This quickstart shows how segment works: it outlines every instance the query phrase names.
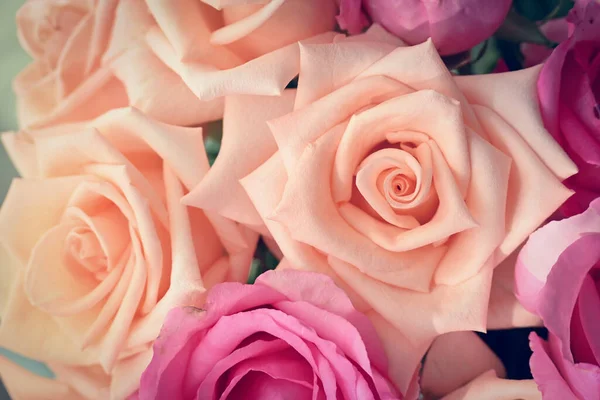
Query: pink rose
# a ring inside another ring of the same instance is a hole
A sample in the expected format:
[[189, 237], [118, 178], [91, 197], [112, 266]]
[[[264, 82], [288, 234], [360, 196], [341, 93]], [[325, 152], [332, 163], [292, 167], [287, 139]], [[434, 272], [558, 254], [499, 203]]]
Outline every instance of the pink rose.
[[[149, 32], [147, 40], [154, 52], [172, 69], [177, 72], [200, 99], [211, 100], [228, 93], [278, 95], [295, 76], [289, 68], [285, 68], [290, 58], [297, 58], [297, 42], [331, 30], [335, 27], [335, 16], [338, 8], [334, 0], [145, 0], [158, 25]], [[257, 59], [268, 61], [272, 68], [265, 70]]]
[[149, 360], [147, 356], [168, 310], [175, 306], [201, 302], [204, 289], [224, 280], [245, 281], [257, 238], [256, 234], [222, 217], [180, 205], [180, 199], [208, 170], [201, 129], [172, 126], [152, 120], [135, 109], [117, 109], [91, 122], [4, 134], [4, 144], [23, 178], [14, 180], [0, 212], [0, 278], [0, 346], [54, 366], [95, 366], [111, 376], [111, 399], [121, 399], [136, 389], [139, 376]]
[[[493, 269], [572, 194], [559, 182], [577, 169], [544, 128], [538, 111], [535, 85], [539, 68], [503, 74], [455, 77], [447, 70], [431, 42], [411, 47], [398, 47], [398, 40], [375, 25], [363, 36], [329, 38], [329, 43], [300, 43], [299, 89], [286, 91], [282, 97], [233, 96], [226, 99], [222, 151], [204, 180], [184, 199], [184, 203], [217, 212], [226, 217], [257, 228], [264, 223], [292, 268], [314, 270], [330, 275], [345, 289], [360, 311], [382, 318], [401, 332], [396, 342], [406, 350], [401, 391], [405, 390], [422, 355], [432, 339], [444, 331], [485, 329]], [[228, 188], [227, 199], [222, 194], [223, 186]]]
[[569, 38], [557, 47], [545, 63], [538, 81], [538, 89], [540, 105], [545, 125], [552, 135], [563, 147], [579, 168], [579, 173], [567, 180], [565, 184], [577, 193], [560, 209], [561, 213], [566, 217], [583, 212], [592, 200], [600, 196], [600, 107], [599, 103], [600, 83], [600, 4], [595, 1], [579, 1], [567, 18], [569, 25]]
[[[139, 393], [139, 399], [212, 399], [223, 398], [272, 399], [276, 398], [321, 399], [401, 399], [387, 377], [390, 372], [386, 355], [373, 327], [367, 318], [354, 309], [347, 296], [326, 276], [313, 273], [286, 270], [268, 272], [260, 276], [254, 285], [226, 283], [215, 286], [208, 294], [205, 310], [193, 307], [177, 308], [170, 312], [159, 337], [154, 344], [154, 357], [142, 377]], [[390, 347], [390, 357], [402, 357]]]
[[[195, 124], [219, 117], [222, 110], [221, 104], [206, 104], [198, 100], [178, 76], [167, 68], [145, 45], [145, 34], [154, 23], [143, 0], [28, 0], [20, 9], [17, 15], [18, 35], [23, 47], [35, 60], [18, 75], [14, 83], [18, 104], [19, 123], [23, 127], [40, 127], [66, 122], [82, 121], [92, 119], [111, 109], [132, 105], [163, 121], [183, 125]], [[163, 96], [167, 90], [172, 96]]]
[[519, 299], [528, 310], [540, 315], [549, 331], [549, 342], [543, 342], [535, 333], [530, 337], [533, 354], [531, 361], [532, 373], [546, 399], [579, 399], [583, 400], [600, 398], [600, 327], [599, 323], [600, 307], [600, 200], [594, 200], [586, 212], [561, 221], [552, 222], [532, 234], [519, 256], [516, 272], [516, 292]]
[[[341, 27], [353, 34], [359, 33], [367, 23], [369, 18], [374, 22], [380, 24], [390, 32], [410, 44], [420, 44], [430, 37], [441, 55], [460, 53], [467, 50], [491, 36], [500, 26], [504, 20], [511, 6], [512, 0], [456, 0], [452, 1], [410, 0], [340, 0], [340, 13], [338, 20]], [[361, 6], [366, 14], [361, 11]]]

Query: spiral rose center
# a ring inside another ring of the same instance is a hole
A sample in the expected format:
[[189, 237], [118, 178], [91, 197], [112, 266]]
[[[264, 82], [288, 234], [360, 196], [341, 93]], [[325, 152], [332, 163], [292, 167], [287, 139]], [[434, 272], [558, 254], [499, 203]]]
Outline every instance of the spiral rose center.
[[89, 228], [83, 227], [79, 227], [72, 230], [68, 235], [65, 242], [65, 248], [67, 255], [79, 265], [95, 276], [99, 280], [105, 279], [107, 272], [107, 257], [102, 248], [95, 234]]

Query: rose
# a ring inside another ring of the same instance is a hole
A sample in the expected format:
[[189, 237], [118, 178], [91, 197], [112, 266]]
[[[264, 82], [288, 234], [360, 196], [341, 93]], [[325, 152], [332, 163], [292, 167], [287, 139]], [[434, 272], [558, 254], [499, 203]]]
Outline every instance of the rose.
[[[84, 2], [72, 0], [28, 0], [20, 9], [17, 16], [19, 38], [25, 50], [34, 58], [33, 62], [17, 76], [14, 85], [17, 96], [19, 115], [19, 122], [22, 127], [41, 127], [66, 122], [80, 121], [92, 119], [111, 109], [132, 105], [165, 122], [184, 125], [192, 125], [219, 117], [222, 111], [220, 102], [206, 103], [200, 102], [183, 83], [179, 77], [167, 68], [146, 46], [144, 40], [147, 30], [154, 25], [143, 0], [93, 0]], [[172, 94], [166, 101], [164, 94], [165, 90]]]
[[549, 131], [563, 147], [579, 168], [579, 173], [567, 180], [565, 184], [577, 193], [559, 210], [566, 217], [583, 212], [592, 200], [600, 195], [600, 109], [598, 97], [600, 80], [600, 4], [594, 1], [579, 1], [567, 18], [570, 32], [569, 38], [557, 47], [545, 63], [538, 81], [538, 87], [540, 106], [545, 125]]
[[[421, 43], [431, 38], [439, 52], [444, 55], [458, 53], [467, 50], [491, 36], [500, 26], [504, 20], [511, 6], [512, 0], [471, 0], [449, 1], [395, 0], [340, 0], [340, 14], [338, 18], [340, 26], [353, 34], [359, 33], [368, 22], [369, 17], [373, 22], [380, 24], [390, 32], [410, 44], [416, 44]], [[361, 12], [361, 6], [366, 14]]]
[[[533, 66], [544, 62], [552, 53], [552, 49], [546, 46], [530, 43], [522, 43], [521, 48], [524, 58], [524, 65], [527, 67]], [[568, 38], [568, 24], [566, 18], [561, 18], [555, 19], [546, 22], [542, 25], [540, 27], [541, 32], [550, 40], [557, 43], [561, 43]]]
[[[430, 42], [412, 47], [397, 47], [397, 40], [375, 25], [365, 36], [337, 37], [327, 44], [301, 44], [298, 92], [287, 90], [283, 97], [239, 96], [226, 99], [222, 151], [205, 179], [184, 198], [185, 203], [213, 211], [254, 227], [263, 221], [292, 268], [322, 271], [332, 276], [347, 291], [359, 310], [381, 316], [403, 333], [395, 341], [406, 349], [403, 392], [429, 342], [440, 333], [456, 330], [485, 329], [492, 269], [533, 231], [571, 194], [559, 181], [575, 172], [575, 167], [543, 127], [536, 104], [535, 83], [539, 69], [484, 76], [452, 77]], [[223, 200], [222, 187], [228, 187], [229, 197]]]
[[[174, 399], [249, 398], [253, 399], [274, 398], [371, 399], [399, 399], [395, 389], [388, 379], [388, 361], [373, 327], [367, 318], [355, 310], [348, 298], [328, 277], [319, 274], [289, 270], [267, 272], [259, 277], [254, 285], [224, 283], [216, 286], [209, 292], [204, 310], [193, 307], [177, 308], [170, 312], [159, 337], [154, 344], [154, 355], [141, 380], [139, 399], [170, 398]], [[401, 355], [389, 353], [389, 357]]]
[[474, 332], [453, 332], [440, 336], [434, 341], [425, 358], [420, 382], [425, 398], [431, 398], [447, 400], [541, 400], [541, 395], [534, 381], [530, 379], [522, 380], [514, 380], [504, 379], [506, 371], [501, 361], [481, 339]]
[[532, 234], [519, 256], [516, 269], [516, 292], [519, 299], [528, 310], [540, 315], [549, 332], [549, 343], [544, 342], [536, 335], [529, 336], [534, 353], [530, 362], [533, 375], [545, 398], [568, 399], [590, 399], [600, 397], [600, 333], [598, 326], [598, 316], [600, 312], [599, 291], [600, 273], [600, 200], [594, 200], [584, 213], [559, 221], [552, 222]]
[[257, 235], [231, 221], [180, 205], [180, 197], [199, 181], [208, 169], [201, 129], [170, 126], [153, 120], [134, 109], [117, 109], [89, 123], [54, 127], [4, 135], [4, 142], [23, 179], [15, 179], [0, 212], [0, 241], [2, 248], [0, 307], [0, 345], [28, 357], [57, 365], [87, 366], [96, 365], [112, 375], [112, 398], [122, 398], [133, 390], [146, 362], [146, 356], [168, 310], [174, 306], [200, 301], [201, 292], [215, 283], [225, 280], [246, 281]]
[[[290, 57], [297, 57], [297, 41], [334, 29], [337, 9], [335, 0], [187, 0], [174, 2], [169, 0], [145, 0], [158, 25], [148, 33], [148, 44], [162, 60], [181, 76], [194, 93], [201, 99], [210, 100], [226, 94], [279, 94], [295, 76], [291, 70], [280, 67], [286, 65]], [[268, 70], [260, 69], [257, 58], [269, 62], [272, 67]]]

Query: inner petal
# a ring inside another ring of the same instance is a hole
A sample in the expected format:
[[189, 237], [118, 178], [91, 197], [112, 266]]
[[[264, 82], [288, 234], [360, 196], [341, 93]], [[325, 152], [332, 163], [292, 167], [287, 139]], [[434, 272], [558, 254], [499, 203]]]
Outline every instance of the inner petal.
[[93, 274], [99, 280], [104, 279], [106, 275], [107, 257], [102, 248], [95, 234], [87, 227], [77, 227], [70, 232], [65, 239], [65, 256], [70, 257], [76, 262]]

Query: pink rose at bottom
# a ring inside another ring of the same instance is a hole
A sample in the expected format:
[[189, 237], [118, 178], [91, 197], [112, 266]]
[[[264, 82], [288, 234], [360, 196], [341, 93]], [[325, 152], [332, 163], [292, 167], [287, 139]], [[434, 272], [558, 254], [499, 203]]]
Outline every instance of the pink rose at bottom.
[[549, 339], [547, 343], [533, 333], [530, 338], [533, 355], [530, 362], [532, 373], [543, 395], [545, 400], [600, 399], [600, 199], [593, 201], [585, 212], [567, 219], [550, 223], [533, 234], [519, 256], [516, 267], [516, 290], [518, 298], [529, 311], [539, 314], [549, 332]]
[[[317, 273], [289, 270], [270, 271], [260, 276], [254, 285], [227, 283], [217, 285], [210, 290], [203, 310], [192, 307], [174, 308], [167, 317], [161, 333], [154, 345], [154, 354], [151, 362], [142, 376], [138, 399], [311, 399], [337, 400], [342, 399], [403, 399], [388, 378], [388, 364], [384, 348], [367, 317], [355, 310], [345, 293], [335, 285], [329, 277]], [[386, 349], [394, 348], [389, 343]], [[397, 353], [389, 357], [400, 357]], [[416, 391], [410, 398], [416, 398]]]

